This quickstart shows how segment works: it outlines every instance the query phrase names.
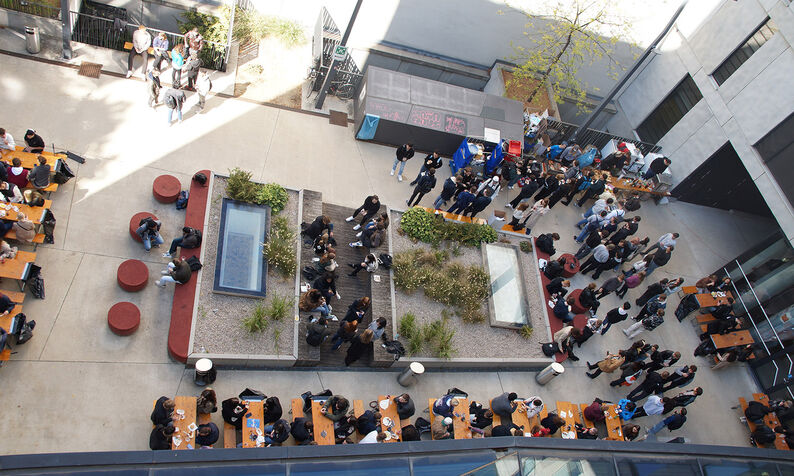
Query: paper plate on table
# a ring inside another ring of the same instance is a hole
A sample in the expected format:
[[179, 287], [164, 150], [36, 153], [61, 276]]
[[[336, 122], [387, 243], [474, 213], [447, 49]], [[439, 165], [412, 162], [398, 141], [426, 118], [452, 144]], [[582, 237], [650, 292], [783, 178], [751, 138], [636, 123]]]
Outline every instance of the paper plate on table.
[[387, 427], [391, 427], [392, 426], [394, 422], [388, 417], [384, 417], [382, 420], [382, 424]]
[[575, 432], [571, 431], [567, 431], [569, 432], [563, 432], [561, 433], [561, 437], [564, 439], [574, 439], [577, 437], [576, 436]]
[[389, 406], [389, 401], [388, 399], [384, 399], [379, 402], [379, 405], [382, 410], [386, 410]]
[[177, 408], [176, 413], [181, 416], [185, 414], [185, 411], [182, 409], [178, 409]]
[[182, 439], [178, 437], [173, 437], [173, 441], [174, 445], [178, 447], [182, 443]]
[[188, 427], [188, 429], [192, 432], [194, 431], [198, 428], [197, 425], [194, 423], [192, 421]]

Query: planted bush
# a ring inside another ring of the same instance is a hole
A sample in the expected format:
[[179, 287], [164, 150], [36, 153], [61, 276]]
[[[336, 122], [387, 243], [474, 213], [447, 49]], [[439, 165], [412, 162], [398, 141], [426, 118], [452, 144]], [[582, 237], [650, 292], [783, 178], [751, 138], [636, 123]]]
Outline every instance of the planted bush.
[[497, 241], [497, 233], [493, 228], [487, 225], [483, 225], [445, 221], [441, 215], [436, 215], [420, 208], [411, 208], [404, 213], [400, 220], [400, 227], [405, 234], [414, 239], [436, 245], [446, 240], [469, 246], [479, 246], [482, 242], [489, 243]]
[[258, 190], [257, 188], [257, 184], [251, 181], [252, 173], [237, 168], [235, 168], [229, 171], [229, 177], [227, 181], [227, 193], [230, 198], [245, 202], [254, 203], [256, 199]]
[[266, 258], [269, 265], [273, 267], [285, 278], [293, 277], [297, 266], [297, 260], [295, 248], [296, 241], [296, 234], [289, 226], [287, 218], [280, 216], [274, 216], [271, 221], [271, 229], [267, 240], [263, 246], [263, 253]]
[[455, 352], [453, 347], [452, 340], [455, 334], [455, 330], [450, 328], [447, 317], [426, 324], [420, 328], [417, 324], [415, 315], [411, 313], [406, 313], [400, 320], [398, 326], [399, 334], [407, 340], [407, 352], [411, 355], [416, 355], [427, 345], [433, 352], [438, 357], [449, 359]]
[[285, 188], [278, 184], [273, 183], [259, 185], [255, 197], [255, 203], [262, 205], [267, 205], [271, 207], [273, 213], [276, 214], [283, 210], [288, 200], [288, 194]]
[[267, 312], [268, 317], [273, 321], [280, 322], [284, 320], [290, 313], [291, 303], [288, 297], [277, 294], [273, 294]]
[[250, 333], [254, 333], [263, 331], [267, 329], [269, 324], [267, 320], [267, 310], [264, 304], [260, 301], [254, 309], [251, 315], [243, 319], [242, 323], [245, 329]]

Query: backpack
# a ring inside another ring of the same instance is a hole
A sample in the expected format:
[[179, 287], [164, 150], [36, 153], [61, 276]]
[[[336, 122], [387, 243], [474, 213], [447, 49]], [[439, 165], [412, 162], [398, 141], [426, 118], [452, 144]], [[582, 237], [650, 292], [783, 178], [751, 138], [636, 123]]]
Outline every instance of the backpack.
[[322, 334], [311, 330], [307, 331], [306, 341], [309, 345], [314, 347], [319, 346], [322, 342]]
[[201, 269], [203, 267], [199, 260], [196, 256], [191, 256], [186, 260], [189, 265], [190, 265], [190, 269], [193, 271], [197, 271]]
[[17, 345], [21, 345], [27, 343], [33, 336], [33, 330], [36, 324], [33, 320], [25, 323], [19, 331], [17, 335], [17, 339], [16, 341]]
[[313, 281], [317, 278], [318, 274], [317, 270], [313, 267], [308, 265], [303, 268], [302, 272], [305, 278], [309, 281]]
[[386, 253], [381, 253], [379, 256], [379, 264], [386, 269], [390, 269], [392, 265], [392, 260], [393, 262], [392, 256]]
[[177, 106], [176, 101], [173, 96], [172, 96], [168, 94], [165, 97], [165, 102], [166, 106], [170, 109], [176, 109]]
[[406, 354], [405, 348], [399, 341], [395, 340], [384, 342], [383, 346], [387, 353], [394, 354], [394, 360], [396, 361]]
[[536, 240], [536, 245], [539, 250], [551, 256], [555, 254], [556, 250], [553, 244], [553, 240], [548, 234], [544, 234], [539, 236]]
[[187, 191], [180, 191], [179, 195], [175, 204], [177, 210], [185, 209], [187, 206], [189, 196], [189, 192]]
[[419, 416], [415, 421], [414, 426], [419, 434], [431, 431], [431, 423], [427, 420]]
[[73, 172], [68, 165], [64, 160], [59, 160], [56, 165], [53, 178], [53, 182], [57, 184], [63, 184], [67, 182], [75, 176]]
[[26, 283], [31, 289], [31, 294], [35, 297], [39, 299], [45, 299], [44, 281], [40, 274], [41, 267], [32, 264], [30, 267], [30, 271]]
[[207, 181], [207, 176], [203, 173], [199, 172], [194, 175], [192, 179], [201, 185], [205, 185]]
[[542, 351], [545, 356], [550, 357], [554, 356], [558, 351], [559, 350], [557, 344], [552, 342], [553, 343], [548, 343], [542, 344]]
[[187, 249], [191, 249], [200, 247], [202, 240], [202, 236], [201, 231], [193, 228], [189, 228], [189, 230], [183, 238], [183, 241], [181, 247]]
[[41, 221], [42, 225], [44, 234], [45, 234], [44, 243], [50, 244], [54, 244], [54, 230], [57, 222], [55, 217], [51, 210], [47, 209], [45, 213], [45, 218]]
[[552, 279], [558, 277], [562, 274], [563, 268], [561, 264], [557, 261], [549, 261], [544, 270], [544, 274], [545, 274], [547, 278]]

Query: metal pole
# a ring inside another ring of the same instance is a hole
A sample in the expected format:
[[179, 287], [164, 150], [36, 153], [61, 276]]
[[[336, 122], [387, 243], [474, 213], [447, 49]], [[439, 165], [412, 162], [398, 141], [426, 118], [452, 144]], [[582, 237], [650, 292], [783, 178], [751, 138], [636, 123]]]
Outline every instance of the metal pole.
[[229, 59], [229, 58], [233, 36], [233, 32], [235, 16], [236, 12], [236, 0], [231, 0], [231, 10], [229, 27], [227, 37], [227, 45], [225, 58], [224, 65], [224, 72]]
[[63, 59], [70, 60], [74, 56], [71, 48], [71, 38], [72, 32], [70, 7], [69, 0], [61, 0], [60, 4], [62, 27], [62, 53]]
[[595, 119], [605, 108], [618, 92], [638, 69], [647, 58], [666, 35], [672, 27], [682, 11], [688, 2], [688, 0], [683, 0], [681, 4], [663, 30], [645, 51], [641, 57], [637, 60], [631, 69], [611, 90], [607, 96], [603, 99], [599, 105], [590, 115], [583, 125], [579, 126], [573, 135], [573, 140], [577, 141], [582, 132], [586, 131]]
[[[322, 109], [324, 101], [326, 97], [328, 89], [335, 77], [339, 61], [334, 60], [333, 59], [322, 87], [317, 97], [315, 107], [317, 109]], [[339, 46], [345, 46], [351, 33], [353, 25], [363, 1], [364, 0], [357, 0], [357, 2], [340, 43]]]

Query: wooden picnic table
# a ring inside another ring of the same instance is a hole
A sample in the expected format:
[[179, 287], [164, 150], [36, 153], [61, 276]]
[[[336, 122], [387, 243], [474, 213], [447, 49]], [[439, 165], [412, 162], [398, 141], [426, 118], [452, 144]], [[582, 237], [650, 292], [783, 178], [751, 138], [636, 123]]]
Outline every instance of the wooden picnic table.
[[245, 448], [265, 447], [264, 443], [257, 443], [257, 438], [260, 434], [264, 434], [263, 430], [264, 426], [263, 415], [264, 417], [263, 402], [261, 401], [244, 401], [248, 409], [243, 419], [242, 434], [242, 446]]
[[312, 400], [311, 404], [312, 412], [312, 419], [314, 427], [314, 438], [318, 445], [334, 445], [335, 441], [334, 422], [322, 414], [321, 411], [324, 401], [316, 400]]
[[[463, 223], [470, 223], [482, 225], [487, 225], [487, 220], [480, 218], [472, 218], [470, 217], [452, 213], [440, 211], [438, 214], [443, 216], [444, 219], [450, 221], [455, 221]], [[424, 207], [419, 205], [415, 205], [414, 208], [420, 208], [424, 210], [429, 213], [434, 214], [436, 213], [434, 209], [429, 207]]]
[[[469, 418], [469, 403], [468, 399], [456, 397], [459, 403], [453, 411], [453, 427], [454, 439], [471, 439], [472, 435]], [[434, 402], [438, 399], [430, 398], [429, 401], [429, 410], [431, 421], [435, 419], [435, 416], [432, 409]]]
[[[781, 425], [781, 424], [776, 414], [773, 412], [768, 414], [763, 418], [766, 425], [773, 429]], [[785, 435], [781, 433], [776, 433], [776, 438], [774, 444], [775, 448], [781, 450], [788, 450], [790, 449], [785, 439]], [[754, 393], [753, 398], [757, 401], [769, 407], [769, 399], [767, 395], [762, 393]]]
[[723, 334], [711, 334], [710, 337], [716, 349], [720, 349], [737, 346], [741, 346], [754, 343], [754, 340], [748, 330], [741, 330]]
[[[172, 450], [178, 450], [191, 449], [195, 448], [195, 441], [196, 431], [191, 431], [189, 428], [191, 424], [196, 425], [196, 397], [182, 396], [177, 396], [174, 398], [175, 406], [175, 412], [182, 418], [174, 423], [177, 430], [174, 434], [172, 440]], [[178, 446], [173, 438], [181, 439]]]
[[[393, 400], [393, 396], [383, 395], [378, 396], [378, 403], [385, 400], [389, 402], [389, 406], [385, 409], [378, 407], [382, 417], [381, 422], [381, 430], [384, 432], [389, 432], [386, 434], [391, 434], [396, 435], [397, 439], [389, 438], [383, 441], [388, 442], [400, 442], [402, 437], [401, 434], [401, 422], [397, 410], [397, 405]], [[385, 423], [386, 418], [390, 419], [392, 423], [390, 426]]]
[[14, 279], [22, 281], [26, 280], [28, 276], [31, 264], [35, 261], [36, 253], [24, 251], [18, 251], [16, 257], [13, 259], [6, 259], [4, 263], [0, 263], [0, 278], [5, 278]]
[[605, 422], [608, 434], [606, 439], [609, 440], [624, 441], [621, 428], [622, 424], [618, 411], [618, 405], [614, 404], [602, 406], [602, 408], [606, 407], [606, 417]]
[[662, 196], [670, 196], [670, 191], [660, 192], [648, 187], [640, 187], [632, 185], [634, 179], [625, 177], [623, 178], [612, 177], [609, 173], [608, 176], [607, 183], [615, 189], [633, 192], [645, 193]]
[[[569, 402], [557, 401], [557, 412], [560, 417], [565, 420], [566, 424], [561, 430], [560, 437], [567, 439], [577, 439], [575, 427], [579, 410], [575, 405]], [[563, 433], [569, 434], [563, 437]]]
[[52, 200], [45, 200], [44, 205], [40, 207], [32, 207], [28, 205], [20, 203], [10, 203], [0, 202], [0, 218], [10, 221], [18, 221], [18, 215], [20, 212], [24, 213], [27, 217], [37, 225], [40, 225], [45, 217], [45, 213], [52, 205]]
[[716, 296], [711, 293], [696, 294], [696, 298], [701, 308], [706, 307], [713, 307], [724, 304], [729, 304], [727, 299], [733, 297], [730, 292], [725, 292], [723, 296]]
[[37, 165], [39, 155], [45, 157], [47, 163], [51, 168], [54, 171], [57, 161], [65, 158], [65, 155], [48, 153], [44, 152], [40, 154], [36, 153], [25, 152], [17, 145], [17, 150], [13, 151], [6, 150], [2, 150], [2, 161], [11, 166], [13, 158], [19, 158], [22, 163], [22, 167], [26, 169], [31, 169]]

